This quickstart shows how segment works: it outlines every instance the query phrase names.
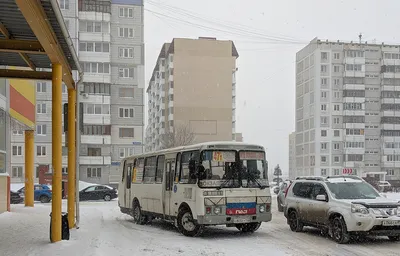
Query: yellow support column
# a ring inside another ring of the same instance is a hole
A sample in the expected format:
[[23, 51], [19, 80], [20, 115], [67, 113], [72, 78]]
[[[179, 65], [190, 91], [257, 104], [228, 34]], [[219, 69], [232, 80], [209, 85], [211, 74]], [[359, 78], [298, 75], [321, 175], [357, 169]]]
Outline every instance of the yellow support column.
[[34, 131], [30, 130], [26, 130], [25, 133], [25, 153], [24, 151], [25, 157], [25, 206], [29, 207], [33, 207], [34, 205], [34, 175], [33, 177], [34, 171]]
[[57, 242], [61, 240], [61, 231], [62, 197], [62, 65], [53, 63], [52, 66], [52, 164], [53, 168], [52, 187], [52, 210], [51, 233], [52, 242]]
[[72, 89], [68, 89], [68, 134], [67, 132], [68, 140], [68, 200], [68, 213], [69, 229], [73, 228], [75, 225], [75, 200], [76, 168], [76, 146], [75, 129], [76, 107], [76, 90]]

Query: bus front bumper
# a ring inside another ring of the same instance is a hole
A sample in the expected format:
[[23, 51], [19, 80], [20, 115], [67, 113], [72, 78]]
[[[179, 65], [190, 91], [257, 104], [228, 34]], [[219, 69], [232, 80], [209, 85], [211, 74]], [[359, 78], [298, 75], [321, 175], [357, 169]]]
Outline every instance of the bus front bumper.
[[247, 223], [258, 222], [267, 222], [271, 221], [272, 217], [272, 215], [269, 211], [268, 213], [257, 214], [253, 215], [213, 215], [197, 216], [197, 223], [201, 225], [231, 225]]

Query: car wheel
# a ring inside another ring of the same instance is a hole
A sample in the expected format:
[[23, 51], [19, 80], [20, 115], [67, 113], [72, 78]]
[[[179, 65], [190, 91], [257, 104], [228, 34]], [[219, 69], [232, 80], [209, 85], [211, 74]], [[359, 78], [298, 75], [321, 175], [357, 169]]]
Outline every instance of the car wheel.
[[279, 212], [283, 212], [284, 210], [282, 205], [279, 199], [277, 199], [278, 210]]
[[104, 198], [105, 201], [111, 201], [111, 196], [109, 195], [105, 195]]
[[139, 202], [135, 201], [133, 206], [132, 215], [136, 224], [143, 225], [146, 223], [146, 216], [143, 215], [141, 209]]
[[288, 220], [290, 228], [293, 232], [300, 232], [302, 231], [304, 226], [302, 222], [299, 219], [296, 211], [294, 210], [290, 212], [288, 216]]
[[341, 217], [336, 217], [332, 220], [331, 225], [332, 233], [332, 237], [337, 243], [342, 244], [348, 243], [350, 239], [350, 236], [348, 232], [347, 233], [347, 228], [344, 219], [340, 216]]
[[259, 229], [260, 225], [261, 227], [261, 222], [256, 222], [254, 223], [238, 224], [236, 226], [237, 229], [244, 233], [250, 233], [254, 232]]
[[388, 236], [389, 240], [392, 241], [400, 241], [400, 236]]
[[193, 237], [200, 235], [203, 230], [203, 226], [198, 224], [196, 220], [194, 220], [193, 216], [190, 210], [185, 207], [180, 209], [177, 217], [177, 221], [178, 229], [182, 234], [186, 236]]
[[41, 203], [46, 203], [50, 202], [50, 198], [48, 196], [42, 195], [42, 197], [41, 195], [39, 199]]

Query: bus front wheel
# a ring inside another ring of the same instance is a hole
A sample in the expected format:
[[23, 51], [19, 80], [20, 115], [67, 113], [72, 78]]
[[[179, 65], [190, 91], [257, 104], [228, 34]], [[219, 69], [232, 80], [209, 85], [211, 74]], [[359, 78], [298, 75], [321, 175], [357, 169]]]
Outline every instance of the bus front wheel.
[[193, 237], [197, 236], [202, 233], [203, 227], [204, 226], [197, 224], [196, 219], [195, 221], [191, 212], [188, 208], [185, 207], [180, 209], [177, 217], [177, 221], [178, 229], [182, 234], [186, 236]]

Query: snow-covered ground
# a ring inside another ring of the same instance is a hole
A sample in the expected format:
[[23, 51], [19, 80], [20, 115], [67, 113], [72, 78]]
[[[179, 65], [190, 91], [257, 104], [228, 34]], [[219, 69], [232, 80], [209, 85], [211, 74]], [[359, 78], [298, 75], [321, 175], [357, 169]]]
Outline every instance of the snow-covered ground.
[[[11, 213], [0, 214], [0, 256], [7, 256], [68, 256], [72, 255], [87, 256], [117, 256], [121, 255], [146, 256], [175, 256], [179, 255], [186, 256], [202, 255], [207, 256], [256, 255], [292, 255], [323, 256], [372, 255], [399, 256], [400, 243], [390, 242], [385, 238], [371, 238], [346, 245], [339, 245], [325, 237], [321, 237], [316, 229], [307, 229], [303, 232], [297, 233], [291, 232], [282, 213], [277, 212], [275, 203], [273, 207], [273, 220], [269, 223], [264, 223], [260, 229], [255, 234], [242, 234], [234, 228], [216, 227], [208, 228], [202, 236], [197, 238], [184, 237], [171, 225], [158, 221], [150, 225], [141, 226], [133, 223], [132, 218], [119, 212], [117, 201], [107, 202], [82, 202], [80, 207], [81, 217], [80, 229], [71, 231], [71, 240], [63, 241], [53, 244], [49, 244], [49, 215], [51, 208], [51, 204], [36, 204], [34, 208], [26, 208], [22, 205], [13, 205]], [[66, 200], [62, 207], [66, 210]], [[273, 196], [273, 202], [276, 203], [276, 196]]]
[[[26, 185], [25, 184], [25, 183], [11, 183], [10, 187], [11, 191], [17, 191]], [[99, 184], [90, 183], [82, 181], [79, 181], [79, 189], [80, 191], [90, 186], [94, 185], [98, 185]], [[52, 186], [50, 185], [46, 185], [50, 187], [51, 190]]]

